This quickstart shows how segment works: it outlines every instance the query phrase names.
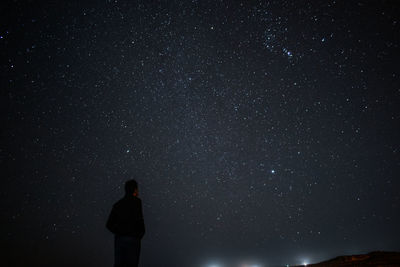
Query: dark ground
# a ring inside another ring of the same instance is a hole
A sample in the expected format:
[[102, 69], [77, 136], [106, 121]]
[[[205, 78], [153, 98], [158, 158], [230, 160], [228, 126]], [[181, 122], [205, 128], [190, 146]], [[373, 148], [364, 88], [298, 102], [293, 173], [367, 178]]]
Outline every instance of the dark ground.
[[[330, 260], [315, 264], [310, 264], [306, 266], [314, 267], [339, 267], [362, 266], [382, 266], [389, 267], [400, 266], [400, 252], [371, 252], [371, 253], [359, 255], [340, 256]], [[297, 267], [304, 266], [305, 265], [300, 265]]]

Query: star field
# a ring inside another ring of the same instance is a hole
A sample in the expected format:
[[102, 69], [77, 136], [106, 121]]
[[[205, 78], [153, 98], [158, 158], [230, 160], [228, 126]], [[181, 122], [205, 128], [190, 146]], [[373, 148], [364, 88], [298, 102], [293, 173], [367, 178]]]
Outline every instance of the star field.
[[[2, 97], [0, 162], [3, 168], [3, 189], [0, 195], [3, 225], [1, 250], [6, 251], [4, 262], [14, 266], [112, 266], [112, 236], [105, 228], [105, 222], [113, 202], [123, 195], [123, 181], [134, 177], [138, 182], [147, 232], [142, 242], [141, 266], [209, 266], [229, 261], [230, 266], [246, 261], [263, 266], [271, 266], [315, 262], [342, 254], [363, 253], [375, 250], [398, 250], [400, 164], [399, 149], [400, 124], [399, 93], [399, 3], [392, 1], [194, 1], [117, 1], [40, 3], [15, 1], [2, 4], [0, 30]], [[19, 258], [20, 251], [27, 251], [25, 257]]]

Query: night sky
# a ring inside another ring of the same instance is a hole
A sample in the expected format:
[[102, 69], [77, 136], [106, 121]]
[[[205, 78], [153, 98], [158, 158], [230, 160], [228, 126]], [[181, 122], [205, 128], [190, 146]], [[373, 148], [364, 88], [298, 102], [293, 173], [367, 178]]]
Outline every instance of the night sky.
[[10, 1], [1, 3], [0, 20], [1, 129], [0, 160], [2, 171], [0, 246], [2, 266], [113, 266], [113, 236], [104, 226], [113, 203], [123, 196], [123, 183], [132, 177], [138, 181], [147, 233], [142, 241], [141, 266], [181, 267], [268, 266], [317, 262], [344, 254], [365, 253], [376, 250], [400, 250], [400, 83], [399, 75], [400, 3], [395, 1], [114, 1]]

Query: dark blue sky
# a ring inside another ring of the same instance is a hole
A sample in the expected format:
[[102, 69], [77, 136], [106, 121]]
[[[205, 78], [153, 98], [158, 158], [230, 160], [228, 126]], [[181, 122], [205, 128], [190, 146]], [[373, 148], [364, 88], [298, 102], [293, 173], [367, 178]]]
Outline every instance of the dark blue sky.
[[0, 72], [2, 82], [0, 162], [3, 168], [1, 199], [3, 261], [12, 266], [112, 266], [113, 237], [105, 228], [105, 222], [112, 205], [123, 193], [121, 186], [126, 179], [135, 178], [139, 183], [147, 232], [142, 243], [142, 266], [209, 266], [213, 263], [235, 266], [246, 261], [265, 266], [313, 262], [344, 254], [363, 253], [375, 250], [399, 250], [400, 123], [399, 94], [399, 5], [397, 1], [111, 1], [47, 3], [36, 1], [9, 1], [1, 4], [0, 48], [1, 58]]

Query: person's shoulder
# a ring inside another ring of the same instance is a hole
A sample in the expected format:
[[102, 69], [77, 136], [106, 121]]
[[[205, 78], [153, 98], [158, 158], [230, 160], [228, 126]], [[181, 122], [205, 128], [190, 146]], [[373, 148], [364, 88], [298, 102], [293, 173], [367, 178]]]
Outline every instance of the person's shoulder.
[[142, 204], [141, 199], [137, 197], [131, 197], [129, 200], [130, 205], [137, 207], [141, 206]]
[[130, 197], [129, 200], [131, 203], [141, 203], [141, 199], [137, 197]]
[[122, 203], [126, 202], [126, 199], [125, 198], [122, 198], [120, 199], [116, 202], [115, 202], [113, 206], [116, 207], [122, 205], [124, 204]]

